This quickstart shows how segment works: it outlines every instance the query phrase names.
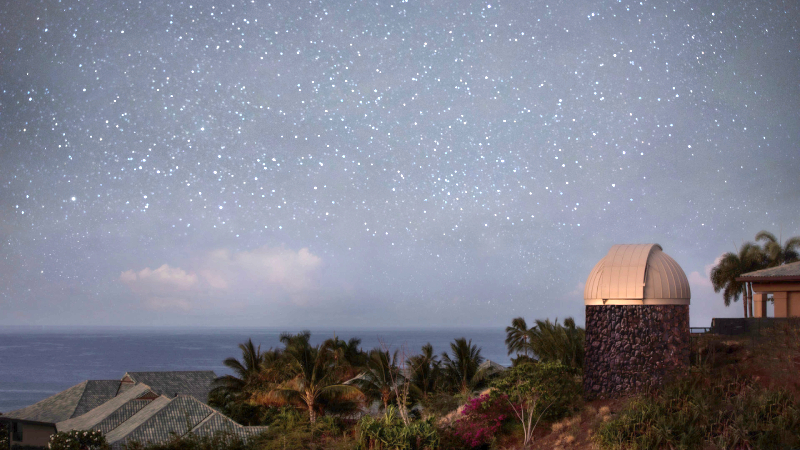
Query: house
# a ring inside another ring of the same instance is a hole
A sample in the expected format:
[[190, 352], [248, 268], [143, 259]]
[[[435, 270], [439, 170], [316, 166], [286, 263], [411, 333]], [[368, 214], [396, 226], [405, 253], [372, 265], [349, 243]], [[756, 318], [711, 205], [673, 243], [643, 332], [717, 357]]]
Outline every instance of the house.
[[46, 447], [53, 433], [74, 430], [90, 430], [102, 432], [113, 449], [120, 449], [128, 442], [153, 443], [166, 441], [174, 434], [180, 436], [190, 433], [200, 436], [209, 435], [222, 430], [244, 439], [264, 431], [267, 427], [247, 427], [238, 424], [207, 405], [206, 401], [216, 375], [210, 371], [193, 371], [189, 372], [128, 372], [119, 380], [88, 380], [30, 406], [0, 416], [0, 420], [9, 424], [9, 444]]
[[767, 317], [766, 307], [768, 294], [772, 294], [774, 301], [774, 317], [779, 318], [800, 317], [800, 261], [770, 268], [746, 273], [737, 278], [737, 281], [751, 283], [754, 296], [754, 314], [755, 318]]

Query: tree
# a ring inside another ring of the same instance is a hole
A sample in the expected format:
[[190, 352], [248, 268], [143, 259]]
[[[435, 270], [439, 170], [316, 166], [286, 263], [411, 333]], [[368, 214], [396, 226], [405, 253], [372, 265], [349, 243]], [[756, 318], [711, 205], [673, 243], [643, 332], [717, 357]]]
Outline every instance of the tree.
[[744, 316], [748, 318], [748, 293], [744, 282], [735, 280], [745, 273], [761, 268], [763, 261], [763, 254], [760, 248], [755, 244], [747, 242], [738, 249], [738, 253], [728, 252], [721, 256], [717, 265], [711, 270], [710, 277], [715, 292], [723, 291], [723, 299], [725, 306], [729, 306], [732, 301], [738, 301], [740, 293], [743, 298]]
[[250, 338], [247, 342], [239, 344], [238, 346], [242, 353], [242, 360], [240, 361], [233, 357], [226, 358], [223, 362], [224, 365], [233, 371], [235, 375], [226, 375], [219, 377], [214, 380], [215, 388], [211, 391], [215, 394], [230, 395], [236, 396], [245, 393], [257, 385], [262, 367], [263, 356], [260, 350], [260, 346], [256, 347]]
[[451, 386], [462, 395], [467, 398], [482, 384], [485, 379], [486, 374], [480, 367], [484, 360], [481, 354], [481, 349], [469, 341], [462, 337], [456, 339], [450, 344], [452, 355], [448, 355], [445, 351], [442, 355], [443, 370], [445, 378]]
[[584, 353], [585, 329], [577, 327], [573, 318], [567, 317], [561, 326], [556, 318], [555, 322], [536, 320], [536, 324], [530, 331], [530, 341], [529, 345], [533, 353], [537, 355], [541, 362], [558, 361], [565, 365], [579, 369], [583, 367]]
[[441, 371], [441, 364], [434, 352], [432, 345], [429, 342], [422, 347], [422, 353], [409, 358], [409, 364], [412, 371], [411, 382], [415, 389], [423, 399], [427, 399], [428, 395], [436, 390], [440, 381]]
[[253, 397], [257, 403], [268, 405], [293, 404], [307, 409], [311, 423], [314, 424], [323, 404], [357, 399], [361, 399], [363, 395], [359, 389], [354, 386], [342, 384], [337, 377], [337, 367], [329, 352], [321, 345], [314, 347], [310, 345], [307, 337], [310, 333], [305, 332], [295, 336], [288, 336], [285, 341], [282, 335], [281, 340], [287, 345], [285, 352], [289, 361], [288, 370], [292, 376], [290, 380], [270, 389], [257, 392]]
[[365, 370], [352, 384], [357, 385], [369, 400], [380, 400], [385, 411], [389, 404], [396, 397], [394, 387], [395, 382], [400, 378], [398, 367], [398, 353], [397, 349], [391, 356], [388, 350], [385, 351], [380, 348], [374, 348], [369, 354]]
[[578, 400], [581, 394], [580, 384], [576, 379], [579, 371], [572, 367], [566, 366], [557, 361], [534, 364], [521, 364], [505, 371], [493, 384], [496, 389], [492, 394], [499, 395], [504, 394], [515, 415], [522, 425], [524, 437], [523, 449], [531, 442], [534, 430], [541, 419], [557, 419], [568, 413]]
[[766, 267], [773, 267], [793, 262], [800, 260], [800, 236], [796, 236], [788, 239], [784, 244], [771, 233], [765, 230], [763, 230], [756, 234], [755, 238], [756, 242], [763, 241], [763, 252], [766, 257]]
[[508, 349], [508, 355], [515, 353], [519, 354], [521, 353], [528, 357], [530, 351], [531, 335], [535, 328], [535, 326], [529, 329], [523, 316], [512, 319], [512, 325], [506, 328], [506, 332], [507, 336], [505, 342]]

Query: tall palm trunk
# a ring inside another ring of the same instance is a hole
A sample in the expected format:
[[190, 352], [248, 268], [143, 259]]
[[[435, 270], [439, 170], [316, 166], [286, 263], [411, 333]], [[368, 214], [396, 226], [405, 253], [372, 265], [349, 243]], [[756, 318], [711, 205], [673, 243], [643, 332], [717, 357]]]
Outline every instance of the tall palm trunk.
[[313, 400], [308, 400], [307, 403], [309, 414], [310, 424], [314, 425], [316, 421], [316, 412], [314, 408], [314, 404]]
[[742, 306], [744, 306], [744, 317], [746, 320], [747, 316], [747, 288], [744, 286], [742, 286]]

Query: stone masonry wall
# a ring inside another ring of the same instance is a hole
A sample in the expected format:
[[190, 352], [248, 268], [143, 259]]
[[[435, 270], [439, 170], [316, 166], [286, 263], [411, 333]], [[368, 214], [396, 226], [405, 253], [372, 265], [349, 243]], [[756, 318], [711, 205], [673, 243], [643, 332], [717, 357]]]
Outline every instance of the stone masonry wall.
[[689, 365], [691, 342], [688, 305], [668, 305], [648, 306], [609, 305], [605, 306], [586, 306], [586, 337], [585, 344], [584, 391], [587, 399], [615, 397], [659, 385], [675, 370]]

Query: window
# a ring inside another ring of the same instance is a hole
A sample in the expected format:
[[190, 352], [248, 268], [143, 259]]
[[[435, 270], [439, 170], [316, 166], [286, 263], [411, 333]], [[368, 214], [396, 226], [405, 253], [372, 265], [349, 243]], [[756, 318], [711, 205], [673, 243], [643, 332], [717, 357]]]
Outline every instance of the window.
[[11, 422], [12, 441], [22, 441], [23, 439], [22, 425], [20, 423], [16, 422]]

